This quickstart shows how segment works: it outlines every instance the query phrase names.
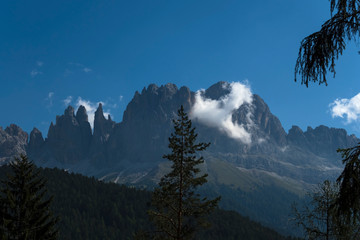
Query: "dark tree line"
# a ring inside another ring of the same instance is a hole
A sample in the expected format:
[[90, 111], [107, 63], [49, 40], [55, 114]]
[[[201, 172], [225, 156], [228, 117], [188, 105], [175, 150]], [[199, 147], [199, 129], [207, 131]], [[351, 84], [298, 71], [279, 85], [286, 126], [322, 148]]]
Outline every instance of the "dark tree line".
[[[46, 186], [49, 195], [54, 195], [51, 210], [55, 216], [59, 216], [60, 220], [57, 224], [59, 232], [59, 239], [95, 240], [112, 239], [134, 239], [134, 234], [141, 229], [148, 231], [155, 230], [149, 219], [147, 211], [150, 207], [152, 193], [148, 191], [127, 187], [123, 185], [102, 182], [95, 179], [57, 169], [40, 169], [39, 170], [41, 176], [48, 179]], [[210, 225], [209, 228], [200, 230], [196, 233], [194, 239], [205, 240], [239, 239], [274, 240], [280, 240], [291, 239], [283, 236], [271, 229], [265, 227], [233, 211], [226, 211], [217, 209], [206, 218]], [[0, 179], [5, 179], [7, 174], [11, 173], [11, 168], [6, 165], [0, 168]]]

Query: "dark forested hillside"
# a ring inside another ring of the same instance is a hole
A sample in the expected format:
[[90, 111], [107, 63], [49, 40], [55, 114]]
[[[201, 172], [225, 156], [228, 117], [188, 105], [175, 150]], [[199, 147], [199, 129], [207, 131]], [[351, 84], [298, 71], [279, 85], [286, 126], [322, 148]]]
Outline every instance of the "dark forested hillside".
[[[70, 174], [62, 170], [56, 169], [41, 169], [41, 172], [48, 181], [47, 186], [49, 194], [54, 196], [54, 201], [52, 205], [55, 215], [60, 216], [61, 220], [59, 224], [60, 235], [60, 239], [133, 239], [133, 234], [141, 229], [146, 230], [151, 229], [146, 212], [149, 206], [151, 192], [127, 187], [111, 183], [105, 183], [92, 178], [86, 177], [79, 174]], [[199, 233], [196, 239], [262, 239], [266, 240], [277, 239], [287, 239], [274, 231], [250, 220], [232, 211], [217, 210], [209, 217], [212, 227]], [[9, 168], [4, 166], [0, 168], [0, 179], [4, 179]]]

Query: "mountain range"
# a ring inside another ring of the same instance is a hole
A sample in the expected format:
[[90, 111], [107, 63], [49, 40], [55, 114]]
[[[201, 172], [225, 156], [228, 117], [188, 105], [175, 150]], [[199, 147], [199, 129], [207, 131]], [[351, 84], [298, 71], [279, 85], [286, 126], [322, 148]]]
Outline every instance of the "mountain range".
[[182, 104], [192, 120], [198, 134], [198, 140], [212, 143], [207, 151], [203, 153], [205, 160], [202, 170], [209, 173], [209, 184], [202, 189], [204, 194], [211, 195], [222, 194], [222, 206], [231, 210], [236, 210], [282, 232], [289, 233], [287, 222], [290, 204], [303, 196], [304, 193], [325, 179], [335, 179], [342, 169], [341, 157], [335, 150], [353, 146], [360, 141], [355, 135], [348, 135], [344, 129], [331, 128], [323, 125], [314, 128], [308, 127], [306, 132], [294, 125], [287, 133], [283, 128], [279, 119], [271, 113], [270, 109], [260, 96], [248, 92], [245, 85], [237, 83], [218, 82], [205, 90], [194, 92], [186, 87], [179, 88], [173, 84], [158, 86], [151, 84], [140, 92], [136, 92], [123, 114], [123, 120], [117, 124], [109, 116], [104, 116], [102, 103], [98, 105], [92, 130], [85, 107], [81, 106], [75, 110], [71, 105], [66, 108], [63, 115], [57, 116], [55, 121], [50, 124], [46, 138], [35, 127], [29, 135], [18, 126], [12, 124], [4, 129], [0, 127], [0, 162], [4, 164], [20, 153], [26, 153], [38, 166], [63, 168], [69, 171], [97, 177], [101, 180], [143, 187], [152, 187], [169, 168], [169, 164], [161, 157], [168, 152], [168, 138], [173, 130], [172, 120]]

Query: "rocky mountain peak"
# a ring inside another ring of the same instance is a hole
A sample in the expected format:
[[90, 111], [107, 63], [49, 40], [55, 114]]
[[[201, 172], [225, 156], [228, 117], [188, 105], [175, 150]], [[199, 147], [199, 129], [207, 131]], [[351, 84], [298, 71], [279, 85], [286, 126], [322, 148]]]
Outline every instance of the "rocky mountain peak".
[[354, 135], [348, 136], [345, 129], [331, 128], [321, 125], [313, 129], [310, 125], [304, 133], [298, 126], [293, 126], [289, 131], [287, 138], [290, 143], [302, 148], [306, 149], [318, 155], [323, 157], [327, 157], [331, 156], [333, 157], [337, 157], [336, 149], [340, 148], [344, 148], [349, 146], [353, 146], [359, 141]]
[[301, 128], [297, 126], [293, 125], [291, 129], [290, 129], [288, 133], [287, 138], [288, 141], [296, 146], [301, 147], [307, 147], [309, 143], [308, 140], [305, 135]]
[[98, 119], [103, 118], [105, 119], [103, 113], [103, 107], [101, 102], [100, 102], [96, 111], [95, 112], [95, 119], [98, 118]]
[[[184, 87], [179, 91], [176, 85], [171, 83], [168, 83], [159, 87], [155, 84], [151, 84], [146, 88], [144, 88], [140, 95], [137, 91], [134, 96], [134, 97], [128, 105], [123, 115], [123, 122], [131, 121], [131, 119], [144, 119], [140, 116], [155, 118], [159, 117], [163, 120], [160, 121], [168, 120], [170, 108], [172, 113], [174, 108], [177, 110], [181, 104], [189, 105], [186, 103], [191, 93], [188, 88]], [[151, 112], [156, 113], [157, 117], [151, 116]], [[183, 101], [185, 97], [186, 101]]]
[[297, 136], [298, 135], [303, 135], [303, 131], [302, 130], [299, 126], [294, 125], [290, 128], [292, 129], [289, 129], [288, 135], [290, 136], [291, 135]]
[[10, 126], [6, 127], [5, 130], [6, 133], [12, 136], [18, 137], [25, 141], [27, 141], [28, 135], [25, 131], [24, 131], [18, 126], [14, 124], [10, 124]]
[[213, 100], [217, 100], [226, 95], [230, 93], [230, 89], [231, 90], [228, 82], [221, 81], [214, 84], [207, 89], [206, 89], [205, 93], [205, 97]]
[[81, 105], [78, 109], [76, 114], [76, 118], [79, 123], [82, 122], [88, 122], [88, 117], [87, 112], [85, 107]]
[[98, 141], [103, 142], [107, 141], [115, 125], [115, 123], [111, 118], [109, 114], [108, 119], [104, 118], [103, 108], [101, 103], [99, 103], [99, 105], [95, 113], [94, 122], [94, 135], [93, 133], [94, 141], [96, 142]]
[[55, 126], [58, 126], [58, 128], [61, 124], [61, 126], [72, 125], [79, 125], [79, 124], [75, 116], [75, 111], [73, 107], [69, 105], [64, 111], [64, 114], [60, 116], [56, 116], [56, 122]]
[[75, 117], [74, 112], [74, 108], [73, 107], [69, 105], [65, 110], [64, 112], [64, 116]]
[[178, 90], [178, 88], [175, 84], [169, 83], [167, 83], [167, 84], [163, 86], [164, 92], [166, 95], [170, 95], [171, 96], [176, 94]]
[[28, 148], [31, 153], [36, 152], [38, 152], [40, 150], [44, 143], [45, 142], [41, 132], [36, 128], [35, 128], [31, 131], [30, 136], [30, 138], [28, 146]]
[[160, 88], [155, 84], [150, 84], [147, 89], [147, 92], [153, 93], [157, 94], [157, 90]]
[[[164, 85], [161, 85], [160, 87], [155, 84], [150, 84], [147, 88], [143, 88], [141, 95], [161, 95], [172, 96], [177, 93], [178, 89], [176, 85], [172, 83], [168, 83]], [[138, 91], [134, 94], [137, 95]]]
[[90, 125], [87, 120], [86, 108], [80, 107], [77, 113], [77, 115], [75, 118], [74, 109], [72, 106], [68, 106], [65, 110], [63, 115], [56, 117], [56, 124], [51, 123], [48, 134], [48, 137], [45, 141], [45, 147], [49, 151], [45, 154], [50, 154], [56, 156], [56, 160], [62, 163], [74, 163], [84, 158], [86, 154], [85, 150], [88, 146], [91, 140], [91, 129]]
[[0, 132], [0, 164], [11, 160], [15, 157], [17, 157], [21, 154], [25, 154], [26, 153], [26, 149], [28, 137], [28, 134], [24, 131], [18, 126], [14, 124], [9, 125], [4, 131], [1, 127]]
[[262, 98], [258, 94], [253, 94], [253, 99], [252, 104], [250, 107], [252, 110], [252, 118], [255, 124], [264, 135], [258, 135], [265, 138], [269, 137], [273, 141], [280, 145], [286, 145], [286, 133], [282, 126], [281, 122], [276, 116], [272, 114], [268, 106]]
[[39, 137], [41, 138], [38, 138], [43, 140], [42, 134], [41, 131], [34, 127], [30, 134], [30, 142], [32, 138], [36, 138]]

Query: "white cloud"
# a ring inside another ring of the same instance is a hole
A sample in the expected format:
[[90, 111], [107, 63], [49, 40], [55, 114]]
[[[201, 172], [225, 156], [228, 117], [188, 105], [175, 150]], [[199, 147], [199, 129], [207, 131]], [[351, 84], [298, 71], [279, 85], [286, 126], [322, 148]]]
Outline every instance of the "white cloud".
[[31, 77], [35, 77], [35, 76], [43, 74], [41, 73], [43, 72], [36, 70], [38, 69], [33, 69], [30, 73]]
[[70, 62], [67, 64], [79, 67], [84, 67], [84, 65], [79, 63]]
[[92, 71], [92, 69], [86, 67], [82, 69], [84, 70], [83, 71], [86, 73], [88, 73]]
[[123, 100], [123, 96], [121, 94], [119, 97], [119, 101], [122, 101]]
[[119, 106], [115, 103], [108, 103], [105, 105], [109, 108], [116, 108]]
[[63, 100], [64, 105], [67, 106], [71, 103], [73, 98], [71, 97], [73, 96], [69, 96]]
[[49, 92], [46, 98], [45, 99], [46, 103], [46, 107], [49, 108], [51, 108], [53, 105], [53, 100], [54, 92]]
[[[103, 108], [106, 104], [102, 102], [97, 102], [97, 103], [87, 100], [83, 99], [80, 97], [79, 96], [76, 102], [76, 109], [78, 109], [81, 105], [85, 107], [88, 115], [88, 119], [92, 129], [94, 125], [94, 121], [95, 111], [97, 110], [99, 103], [102, 103]], [[108, 111], [104, 111], [104, 115], [106, 119], [110, 112]]]
[[79, 63], [69, 62], [68, 64], [72, 66], [73, 66], [79, 70], [80, 67], [80, 70], [86, 73], [92, 72], [93, 71], [92, 69], [88, 67], [83, 64]]
[[348, 123], [349, 123], [360, 120], [360, 93], [357, 94], [357, 95], [350, 99], [342, 98], [344, 99], [337, 99], [332, 103], [329, 105], [331, 112], [333, 118], [338, 117], [342, 118], [346, 118], [347, 122]]
[[245, 103], [252, 104], [252, 93], [250, 88], [248, 85], [237, 82], [223, 84], [223, 88], [229, 89], [230, 93], [217, 100], [208, 99], [203, 96], [204, 90], [197, 91], [195, 97], [195, 103], [190, 113], [191, 118], [195, 119], [211, 127], [216, 127], [227, 134], [230, 137], [241, 141], [246, 144], [251, 144], [251, 135], [245, 128], [245, 126], [250, 126], [253, 124], [251, 120], [251, 111], [247, 115], [247, 121], [246, 125], [237, 123], [232, 121], [232, 113]]
[[38, 61], [36, 62], [37, 66], [41, 67], [43, 64], [43, 62], [42, 61]]

